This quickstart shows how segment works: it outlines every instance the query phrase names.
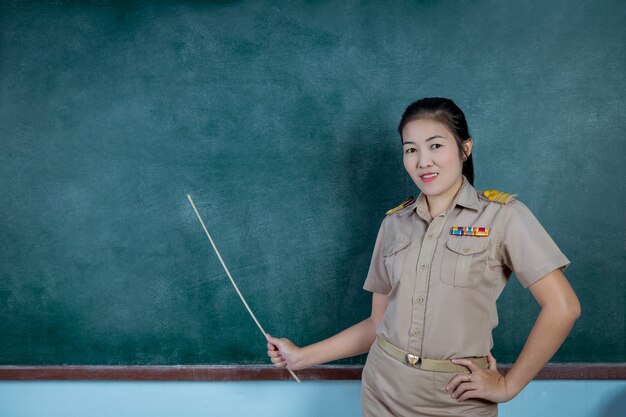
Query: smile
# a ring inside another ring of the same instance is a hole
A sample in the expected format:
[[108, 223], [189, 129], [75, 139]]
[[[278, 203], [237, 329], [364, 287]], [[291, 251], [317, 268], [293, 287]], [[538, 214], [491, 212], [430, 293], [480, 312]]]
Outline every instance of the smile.
[[420, 176], [421, 180], [425, 182], [429, 182], [433, 180], [437, 177], [438, 173], [430, 173], [432, 174], [428, 174]]

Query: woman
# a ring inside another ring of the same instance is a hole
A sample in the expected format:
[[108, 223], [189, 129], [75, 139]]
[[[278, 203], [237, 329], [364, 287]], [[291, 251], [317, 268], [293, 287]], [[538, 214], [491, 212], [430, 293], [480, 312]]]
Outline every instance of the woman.
[[[268, 336], [268, 354], [275, 366], [296, 370], [370, 351], [362, 378], [361, 397], [364, 416], [400, 416], [497, 415], [497, 403], [509, 401], [525, 387], [557, 351], [580, 314], [580, 303], [563, 273], [569, 262], [526, 206], [511, 195], [493, 190], [478, 192], [473, 187], [472, 141], [463, 112], [450, 99], [425, 98], [410, 105], [403, 114], [398, 129], [402, 142], [404, 167], [421, 192], [417, 199], [410, 199], [388, 213], [380, 228], [364, 288], [373, 293], [371, 317], [323, 341], [301, 348], [287, 340]], [[516, 362], [505, 376], [498, 372], [495, 358], [491, 354], [492, 330], [497, 324], [496, 301], [512, 271], [540, 304], [541, 311]]]

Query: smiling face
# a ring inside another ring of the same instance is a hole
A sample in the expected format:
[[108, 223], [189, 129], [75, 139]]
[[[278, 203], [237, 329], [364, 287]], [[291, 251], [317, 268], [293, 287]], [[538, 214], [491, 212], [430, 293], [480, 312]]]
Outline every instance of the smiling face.
[[[428, 197], [429, 201], [433, 198], [451, 202], [462, 183], [462, 175], [463, 159], [456, 141], [452, 133], [441, 123], [431, 119], [421, 118], [407, 122], [402, 130], [403, 150], [403, 159], [404, 167], [420, 190]], [[472, 142], [471, 138], [464, 142], [464, 150], [466, 155], [471, 154]]]

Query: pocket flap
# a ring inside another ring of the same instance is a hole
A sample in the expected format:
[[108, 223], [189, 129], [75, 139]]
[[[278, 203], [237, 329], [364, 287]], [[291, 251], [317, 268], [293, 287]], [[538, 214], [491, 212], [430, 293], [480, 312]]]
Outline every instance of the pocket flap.
[[383, 252], [383, 256], [389, 256], [409, 246], [411, 242], [410, 240], [406, 239], [401, 239], [399, 240], [395, 240], [388, 243], [384, 248]]
[[489, 239], [485, 237], [467, 236], [450, 236], [446, 243], [447, 248], [459, 254], [464, 255], [469, 255], [481, 252], [487, 248], [489, 244]]

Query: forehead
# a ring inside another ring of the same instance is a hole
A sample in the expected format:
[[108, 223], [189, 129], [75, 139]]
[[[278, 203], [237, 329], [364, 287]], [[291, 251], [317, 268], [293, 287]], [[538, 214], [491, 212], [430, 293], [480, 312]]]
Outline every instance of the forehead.
[[416, 143], [421, 143], [434, 136], [439, 136], [445, 139], [445, 140], [454, 141], [454, 138], [451, 132], [447, 129], [445, 125], [437, 121], [430, 119], [418, 119], [407, 122], [402, 131], [402, 135], [403, 143], [408, 141]]

